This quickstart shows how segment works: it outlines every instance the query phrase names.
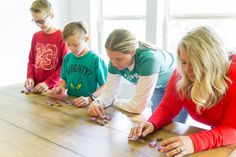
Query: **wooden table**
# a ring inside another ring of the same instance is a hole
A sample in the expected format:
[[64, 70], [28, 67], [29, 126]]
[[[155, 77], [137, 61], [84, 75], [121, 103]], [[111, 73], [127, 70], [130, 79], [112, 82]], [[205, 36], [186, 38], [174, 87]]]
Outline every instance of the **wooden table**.
[[[127, 138], [130, 128], [138, 122], [146, 119], [145, 115], [134, 115], [123, 112], [111, 107], [105, 110], [106, 112], [113, 115], [111, 122], [104, 126], [97, 125], [91, 122], [90, 118], [87, 114], [87, 108], [78, 108], [64, 104], [60, 107], [56, 105], [49, 107], [46, 102], [50, 98], [45, 96], [32, 94], [28, 95], [20, 92], [23, 88], [22, 84], [9, 86], [0, 88], [0, 156], [3, 157], [135, 157], [164, 157], [165, 155], [160, 153], [155, 149], [153, 149], [148, 146], [148, 142], [155, 138], [157, 136], [165, 138], [178, 135], [182, 135], [199, 131], [200, 129], [177, 123], [173, 123], [166, 126], [155, 134], [148, 136], [143, 144], [139, 143], [128, 142]], [[187, 156], [191, 157], [227, 157], [236, 145], [230, 145], [232, 146], [223, 147], [190, 155]]]

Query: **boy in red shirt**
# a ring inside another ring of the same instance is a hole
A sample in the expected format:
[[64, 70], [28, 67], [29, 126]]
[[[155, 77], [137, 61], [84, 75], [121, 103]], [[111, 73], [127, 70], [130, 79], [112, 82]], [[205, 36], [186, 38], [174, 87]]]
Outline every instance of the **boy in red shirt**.
[[52, 20], [54, 16], [50, 2], [46, 0], [35, 0], [32, 4], [30, 10], [33, 18], [32, 20], [41, 30], [37, 32], [33, 35], [29, 57], [27, 72], [27, 79], [24, 86], [27, 90], [35, 93], [39, 93], [44, 92], [53, 87], [58, 86], [60, 79], [60, 73], [63, 59], [64, 55], [69, 51], [62, 39], [62, 32], [57, 28], [53, 25]]

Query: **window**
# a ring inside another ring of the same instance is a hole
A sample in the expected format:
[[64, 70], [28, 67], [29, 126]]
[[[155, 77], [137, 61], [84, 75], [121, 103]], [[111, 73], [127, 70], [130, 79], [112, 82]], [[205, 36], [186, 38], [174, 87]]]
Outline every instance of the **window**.
[[133, 32], [139, 40], [145, 40], [146, 33], [146, 0], [118, 0], [120, 1], [114, 0], [100, 0], [100, 16], [99, 33], [100, 31], [99, 39], [100, 37], [99, 49], [103, 58], [104, 58], [107, 63], [108, 59], [105, 51], [104, 44], [108, 36], [114, 29], [121, 28], [127, 29]]
[[232, 49], [236, 47], [236, 8], [235, 10], [236, 0], [220, 0], [216, 1], [212, 0], [177, 0], [138, 0], [140, 1], [132, 0], [100, 0], [99, 36], [99, 51], [104, 59], [108, 60], [104, 47], [105, 40], [111, 31], [117, 28], [125, 28], [131, 30], [136, 35], [139, 40], [143, 40], [158, 45], [156, 46], [174, 53], [181, 38], [189, 31], [198, 26], [210, 26], [219, 34], [227, 49]]
[[217, 0], [219, 1], [211, 0], [197, 0], [199, 1], [193, 0], [177, 0], [179, 1], [172, 0], [168, 0], [165, 2], [166, 20], [167, 18], [165, 25], [166, 29], [165, 30], [166, 38], [164, 39], [165, 43], [165, 48], [170, 51], [175, 52], [179, 41], [183, 36], [187, 32], [191, 30], [192, 28], [203, 25], [212, 27], [220, 36], [227, 49], [233, 49], [236, 45], [236, 21], [235, 16], [236, 10], [235, 8], [236, 4], [236, 0]]

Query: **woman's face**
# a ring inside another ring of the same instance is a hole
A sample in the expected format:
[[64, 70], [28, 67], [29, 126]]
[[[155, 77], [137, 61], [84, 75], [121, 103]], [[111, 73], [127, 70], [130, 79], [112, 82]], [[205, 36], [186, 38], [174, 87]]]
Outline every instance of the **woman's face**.
[[126, 54], [121, 52], [122, 51], [114, 51], [107, 49], [107, 54], [110, 59], [111, 62], [113, 66], [117, 68], [118, 70], [122, 70], [128, 67], [133, 64], [134, 60], [135, 50], [131, 50], [130, 53]]
[[188, 53], [185, 48], [180, 48], [180, 55], [179, 53], [180, 57], [180, 61], [182, 68], [184, 72], [191, 81], [194, 81], [195, 80], [195, 76], [193, 70], [192, 65], [189, 59], [188, 54]]

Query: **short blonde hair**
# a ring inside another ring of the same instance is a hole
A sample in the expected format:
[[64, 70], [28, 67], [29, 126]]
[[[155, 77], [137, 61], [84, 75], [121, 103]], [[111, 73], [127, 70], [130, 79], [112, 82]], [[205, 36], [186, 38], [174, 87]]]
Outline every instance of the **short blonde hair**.
[[[216, 33], [208, 27], [199, 27], [186, 34], [180, 42], [178, 46], [177, 55], [177, 59], [178, 69], [182, 77], [178, 84], [178, 89], [181, 95], [189, 97], [197, 105], [198, 113], [202, 109], [208, 109], [214, 106], [225, 94], [228, 88], [229, 79], [226, 75], [228, 71], [230, 64], [229, 58], [227, 54], [226, 50], [222, 42]], [[196, 79], [192, 82], [183, 71], [180, 60], [180, 48], [184, 48], [188, 54], [189, 59], [192, 65], [193, 71]]]
[[64, 27], [62, 35], [63, 39], [64, 40], [65, 40], [69, 37], [73, 35], [75, 35], [79, 34], [80, 36], [81, 37], [85, 35], [88, 35], [88, 28], [84, 21], [80, 21], [76, 22], [72, 22], [68, 24]]
[[39, 13], [43, 13], [48, 15], [52, 13], [52, 7], [51, 3], [47, 0], [35, 0], [32, 4], [30, 8], [31, 13], [32, 12]]

